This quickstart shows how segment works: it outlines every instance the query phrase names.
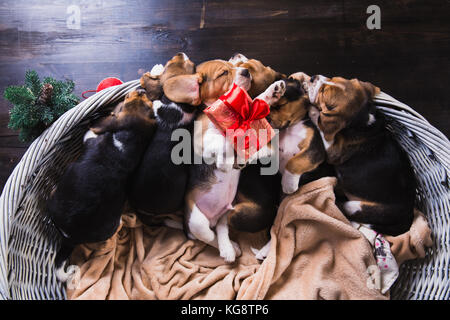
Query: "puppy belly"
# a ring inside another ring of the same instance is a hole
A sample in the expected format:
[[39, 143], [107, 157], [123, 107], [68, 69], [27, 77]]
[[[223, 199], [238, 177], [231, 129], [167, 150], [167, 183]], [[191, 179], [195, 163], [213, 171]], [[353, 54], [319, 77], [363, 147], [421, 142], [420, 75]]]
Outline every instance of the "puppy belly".
[[240, 174], [240, 170], [233, 169], [229, 172], [223, 172], [219, 170], [215, 170], [216, 182], [211, 188], [200, 195], [195, 201], [197, 206], [208, 219], [213, 227], [217, 222], [219, 218], [229, 210], [232, 209], [232, 204], [236, 194]]
[[287, 162], [300, 151], [298, 144], [306, 138], [307, 132], [306, 128], [302, 121], [280, 132], [279, 149], [280, 172], [283, 174], [284, 173]]

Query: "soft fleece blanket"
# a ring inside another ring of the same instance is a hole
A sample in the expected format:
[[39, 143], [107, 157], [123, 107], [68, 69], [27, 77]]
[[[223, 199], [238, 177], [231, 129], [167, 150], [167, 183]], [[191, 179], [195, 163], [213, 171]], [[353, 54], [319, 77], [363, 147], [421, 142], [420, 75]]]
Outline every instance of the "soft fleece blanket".
[[[239, 243], [243, 254], [232, 264], [226, 264], [215, 249], [201, 242], [187, 239], [183, 231], [164, 226], [146, 227], [131, 213], [125, 213], [122, 218], [123, 222], [114, 236], [105, 242], [78, 246], [72, 255], [71, 263], [79, 266], [79, 277], [67, 292], [68, 299], [389, 299], [388, 294], [383, 295], [379, 290], [367, 285], [369, 278], [368, 267], [376, 264], [372, 247], [363, 234], [352, 226], [335, 204], [334, 189], [336, 178], [323, 178], [301, 187], [299, 191], [283, 200], [270, 233], [272, 240], [269, 254], [263, 262], [256, 260], [251, 248], [261, 248], [268, 240], [267, 234], [232, 233], [230, 237]], [[422, 216], [413, 223], [413, 231], [400, 236], [388, 238], [397, 262], [424, 256], [424, 247], [430, 244], [430, 230]]]

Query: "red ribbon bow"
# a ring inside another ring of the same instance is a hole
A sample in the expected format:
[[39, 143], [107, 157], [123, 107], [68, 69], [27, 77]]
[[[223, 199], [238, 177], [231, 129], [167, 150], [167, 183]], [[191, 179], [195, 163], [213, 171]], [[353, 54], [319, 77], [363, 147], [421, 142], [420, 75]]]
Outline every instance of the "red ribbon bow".
[[[235, 130], [234, 138], [238, 138], [240, 136], [245, 135], [247, 130], [251, 129], [251, 124], [253, 121], [265, 118], [270, 112], [270, 107], [266, 102], [260, 99], [255, 99], [253, 102], [244, 90], [235, 84], [234, 83], [232, 89], [226, 94], [219, 98], [228, 107], [235, 111], [238, 116], [236, 122], [227, 129]], [[248, 149], [249, 145], [249, 137], [245, 136], [245, 148]], [[259, 149], [259, 141], [257, 147]]]

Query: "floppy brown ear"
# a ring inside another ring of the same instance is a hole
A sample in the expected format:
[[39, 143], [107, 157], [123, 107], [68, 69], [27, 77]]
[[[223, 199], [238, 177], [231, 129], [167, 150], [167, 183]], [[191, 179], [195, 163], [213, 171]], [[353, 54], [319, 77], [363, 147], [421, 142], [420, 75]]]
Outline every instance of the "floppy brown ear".
[[151, 76], [150, 72], [147, 72], [142, 75], [140, 79], [140, 83], [141, 87], [145, 89], [147, 97], [152, 101], [160, 99], [162, 95], [162, 87], [160, 83], [160, 77], [158, 76]]
[[346, 125], [345, 120], [344, 120], [337, 116], [329, 117], [325, 116], [321, 114], [319, 118], [318, 124], [320, 129], [323, 133], [324, 135], [324, 139], [329, 142], [334, 141], [334, 138], [337, 133], [343, 129]]
[[117, 116], [113, 115], [110, 115], [100, 120], [90, 128], [95, 134], [101, 134], [107, 132], [113, 131], [117, 131], [117, 130], [119, 126], [119, 122]]
[[201, 102], [199, 86], [202, 81], [202, 78], [200, 74], [195, 74], [191, 75], [181, 75], [173, 77], [164, 82], [163, 88], [164, 94], [172, 101], [178, 103], [186, 103], [195, 106], [201, 104]]
[[380, 93], [380, 88], [379, 88], [368, 82], [359, 81], [360, 83], [360, 84], [366, 93], [369, 99], [372, 100], [374, 96]]

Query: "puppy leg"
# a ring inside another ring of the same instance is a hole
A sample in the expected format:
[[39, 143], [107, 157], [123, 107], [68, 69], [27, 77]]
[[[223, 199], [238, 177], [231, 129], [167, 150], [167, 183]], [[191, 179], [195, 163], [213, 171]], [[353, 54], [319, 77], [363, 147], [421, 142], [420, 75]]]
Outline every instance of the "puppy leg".
[[203, 138], [203, 148], [202, 155], [206, 162], [209, 164], [215, 163], [218, 169], [227, 172], [232, 170], [234, 162], [234, 151], [233, 147], [226, 139], [218, 129], [214, 127], [214, 126], [211, 122]]
[[314, 141], [316, 135], [316, 131], [313, 128], [309, 127], [304, 130], [306, 130], [306, 136], [298, 146], [300, 151], [291, 158], [287, 163], [285, 169], [281, 168], [282, 176], [282, 188], [284, 193], [289, 194], [297, 191], [302, 173], [313, 171], [324, 161], [326, 156], [324, 148], [318, 148]]
[[302, 174], [298, 174], [292, 173], [288, 170], [285, 170], [282, 176], [282, 189], [285, 194], [291, 194], [297, 191], [298, 190], [299, 182]]
[[189, 230], [190, 234], [194, 236], [197, 239], [202, 241], [206, 243], [212, 242], [215, 238], [215, 234], [210, 228], [210, 223], [206, 216], [200, 211], [198, 207], [194, 204], [187, 223]]
[[237, 253], [235, 247], [236, 245], [240, 253], [239, 247], [236, 243], [232, 243], [229, 237], [229, 231], [227, 218], [227, 214], [226, 214], [220, 218], [216, 226], [216, 230], [218, 243], [219, 252], [221, 257], [224, 258], [225, 262], [230, 263], [235, 261]]
[[264, 92], [260, 94], [257, 98], [258, 99], [264, 100], [269, 106], [274, 104], [282, 97], [285, 92], [286, 88], [285, 82], [282, 79], [271, 84]]

